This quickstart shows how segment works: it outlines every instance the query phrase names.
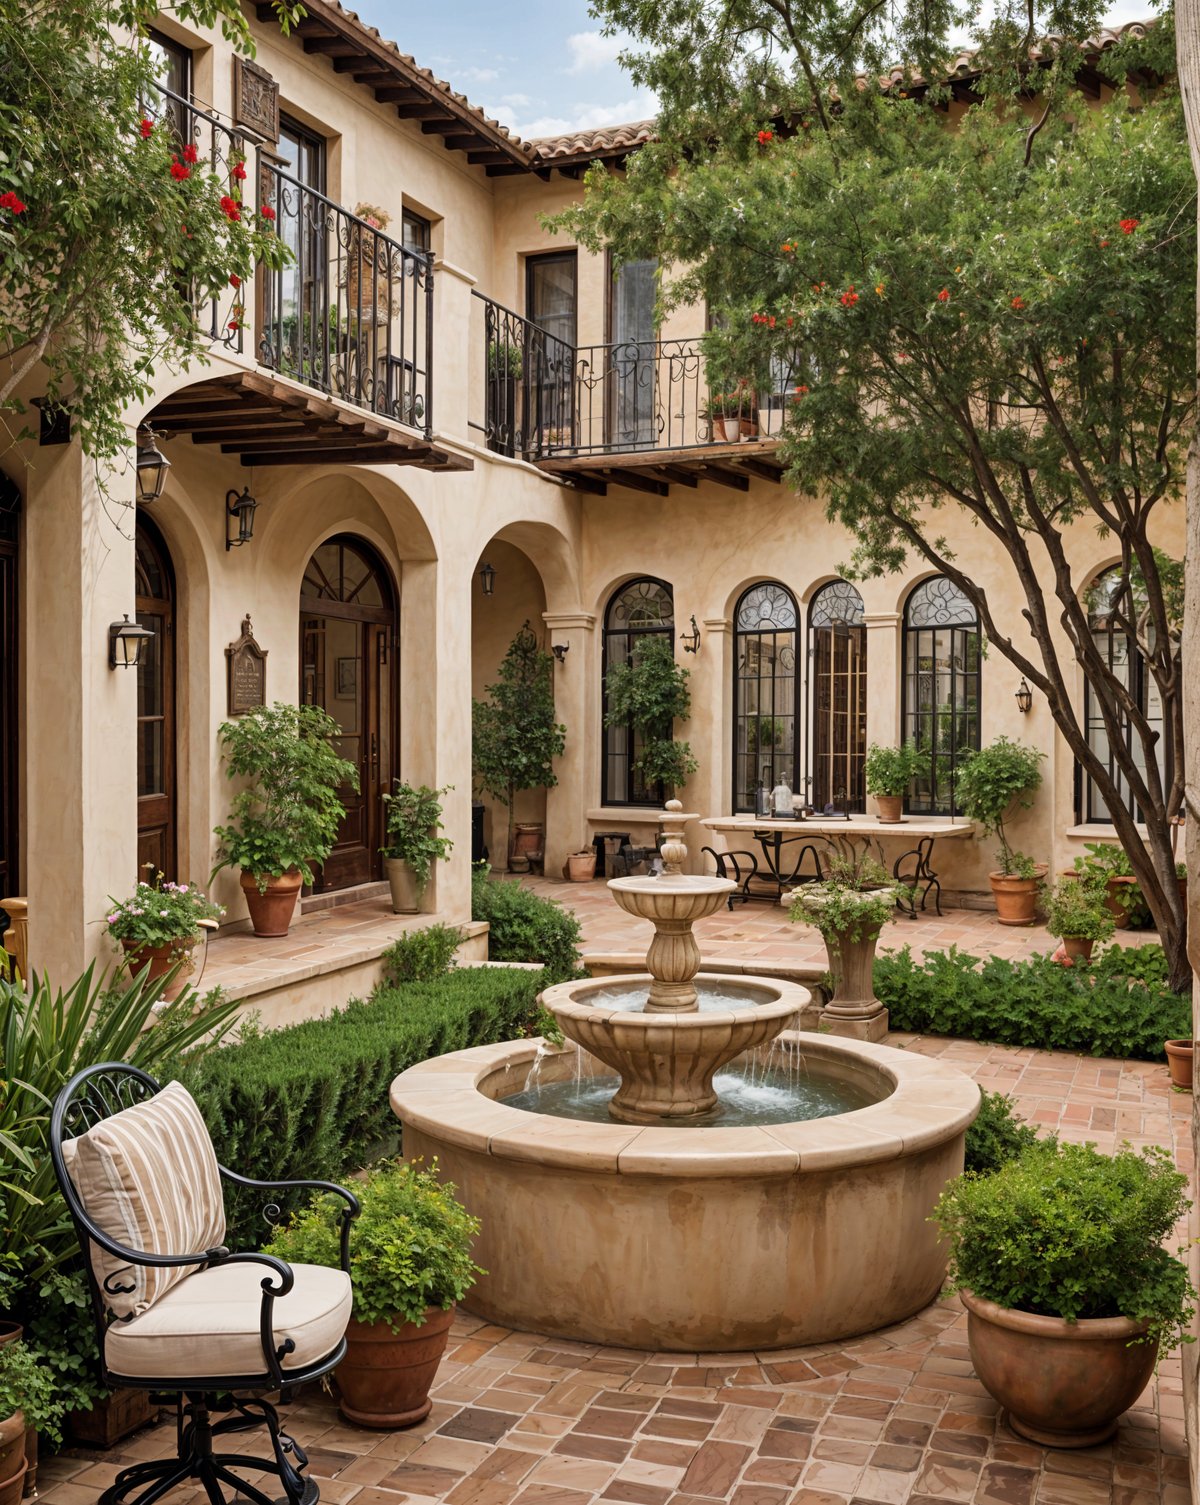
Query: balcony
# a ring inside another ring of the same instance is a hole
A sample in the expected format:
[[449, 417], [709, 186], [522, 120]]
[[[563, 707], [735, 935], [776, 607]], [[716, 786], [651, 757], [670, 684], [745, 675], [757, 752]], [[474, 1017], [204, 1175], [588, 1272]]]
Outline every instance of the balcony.
[[776, 446], [792, 384], [786, 371], [776, 372], [769, 391], [745, 391], [733, 401], [713, 397], [699, 338], [571, 346], [491, 299], [475, 293], [473, 342], [484, 351], [482, 387], [471, 422], [493, 452], [524, 459], [586, 491], [603, 495], [610, 484], [665, 496], [673, 483], [693, 486], [704, 480], [746, 492], [754, 479], [778, 482], [783, 472]]
[[[403, 246], [378, 228], [284, 171], [259, 148], [257, 172], [246, 178], [247, 191], [256, 183], [259, 203], [275, 210], [277, 232], [292, 255], [281, 269], [259, 268], [250, 283], [196, 310], [202, 331], [214, 345], [240, 355], [251, 351], [259, 368], [211, 377], [170, 396], [150, 415], [153, 426], [167, 434], [189, 433], [195, 443], [216, 444], [248, 465], [265, 466], [334, 461], [413, 464], [436, 469], [470, 469], [470, 462], [433, 443], [434, 271], [430, 255]], [[231, 176], [252, 150], [246, 139], [212, 114], [163, 89], [163, 116], [218, 174]]]

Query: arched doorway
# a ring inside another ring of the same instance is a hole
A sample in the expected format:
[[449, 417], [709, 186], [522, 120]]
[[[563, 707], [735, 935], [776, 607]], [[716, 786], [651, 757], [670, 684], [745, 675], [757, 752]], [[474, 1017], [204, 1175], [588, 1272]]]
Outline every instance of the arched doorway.
[[301, 703], [321, 706], [339, 723], [338, 752], [359, 770], [360, 792], [344, 788], [340, 794], [346, 810], [334, 849], [318, 874], [317, 891], [330, 891], [371, 881], [382, 875], [383, 794], [389, 791], [396, 771], [397, 725], [397, 597], [386, 567], [365, 540], [342, 534], [325, 541], [311, 557], [300, 589]]
[[[137, 789], [138, 879], [161, 871], [167, 879], [176, 879], [174, 577], [169, 554], [158, 530], [139, 513], [135, 533], [135, 620], [155, 634], [144, 646], [137, 670]], [[148, 864], [155, 870], [147, 875]]]

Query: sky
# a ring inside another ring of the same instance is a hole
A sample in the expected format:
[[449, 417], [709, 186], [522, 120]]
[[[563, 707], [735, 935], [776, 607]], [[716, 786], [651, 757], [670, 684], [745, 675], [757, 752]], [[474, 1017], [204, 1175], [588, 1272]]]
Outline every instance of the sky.
[[[392, 0], [345, 0], [385, 36], [525, 140], [644, 119], [655, 114], [655, 99], [647, 92], [637, 90], [615, 60], [620, 42], [603, 36], [599, 23], [589, 15], [587, 0], [461, 0], [436, 0], [418, 8]], [[1150, 0], [1114, 0], [1106, 19], [1111, 25], [1149, 15]]]

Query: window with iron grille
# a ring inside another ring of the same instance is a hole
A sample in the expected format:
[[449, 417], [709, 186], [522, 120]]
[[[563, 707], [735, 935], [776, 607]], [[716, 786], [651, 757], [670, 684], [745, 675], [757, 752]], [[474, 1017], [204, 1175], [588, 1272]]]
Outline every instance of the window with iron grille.
[[814, 593], [809, 612], [813, 731], [811, 767], [811, 802], [818, 811], [831, 804], [839, 811], [865, 810], [867, 643], [863, 601], [856, 587], [844, 580], [833, 580]]
[[771, 790], [783, 777], [794, 792], [800, 792], [798, 701], [798, 613], [795, 598], [785, 586], [771, 580], [754, 585], [740, 597], [734, 616], [733, 751], [733, 811], [754, 812], [756, 788], [761, 784]]
[[913, 814], [955, 815], [954, 782], [959, 759], [980, 746], [981, 637], [976, 609], [949, 578], [937, 575], [920, 583], [910, 594], [905, 607], [903, 633], [902, 729], [905, 742], [912, 741], [929, 756], [928, 774], [915, 780], [905, 808]]
[[[605, 611], [602, 648], [602, 720], [607, 723], [608, 707], [607, 675], [611, 667], [628, 661], [642, 638], [659, 634], [674, 643], [673, 587], [661, 580], [646, 577], [623, 584], [612, 596]], [[602, 805], [661, 806], [666, 796], [661, 784], [648, 785], [634, 766], [642, 748], [642, 738], [631, 725], [602, 726]]]

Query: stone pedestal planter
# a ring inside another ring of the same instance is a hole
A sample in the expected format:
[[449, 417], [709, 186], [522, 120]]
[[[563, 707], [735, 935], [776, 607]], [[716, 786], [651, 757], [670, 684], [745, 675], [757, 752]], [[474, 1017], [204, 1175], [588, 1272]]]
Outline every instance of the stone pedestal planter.
[[822, 1015], [820, 1027], [822, 1031], [845, 1037], [874, 1042], [886, 1039], [888, 1028], [888, 1012], [873, 992], [873, 967], [881, 927], [869, 928], [863, 924], [851, 934], [824, 939], [834, 984], [834, 992]]

